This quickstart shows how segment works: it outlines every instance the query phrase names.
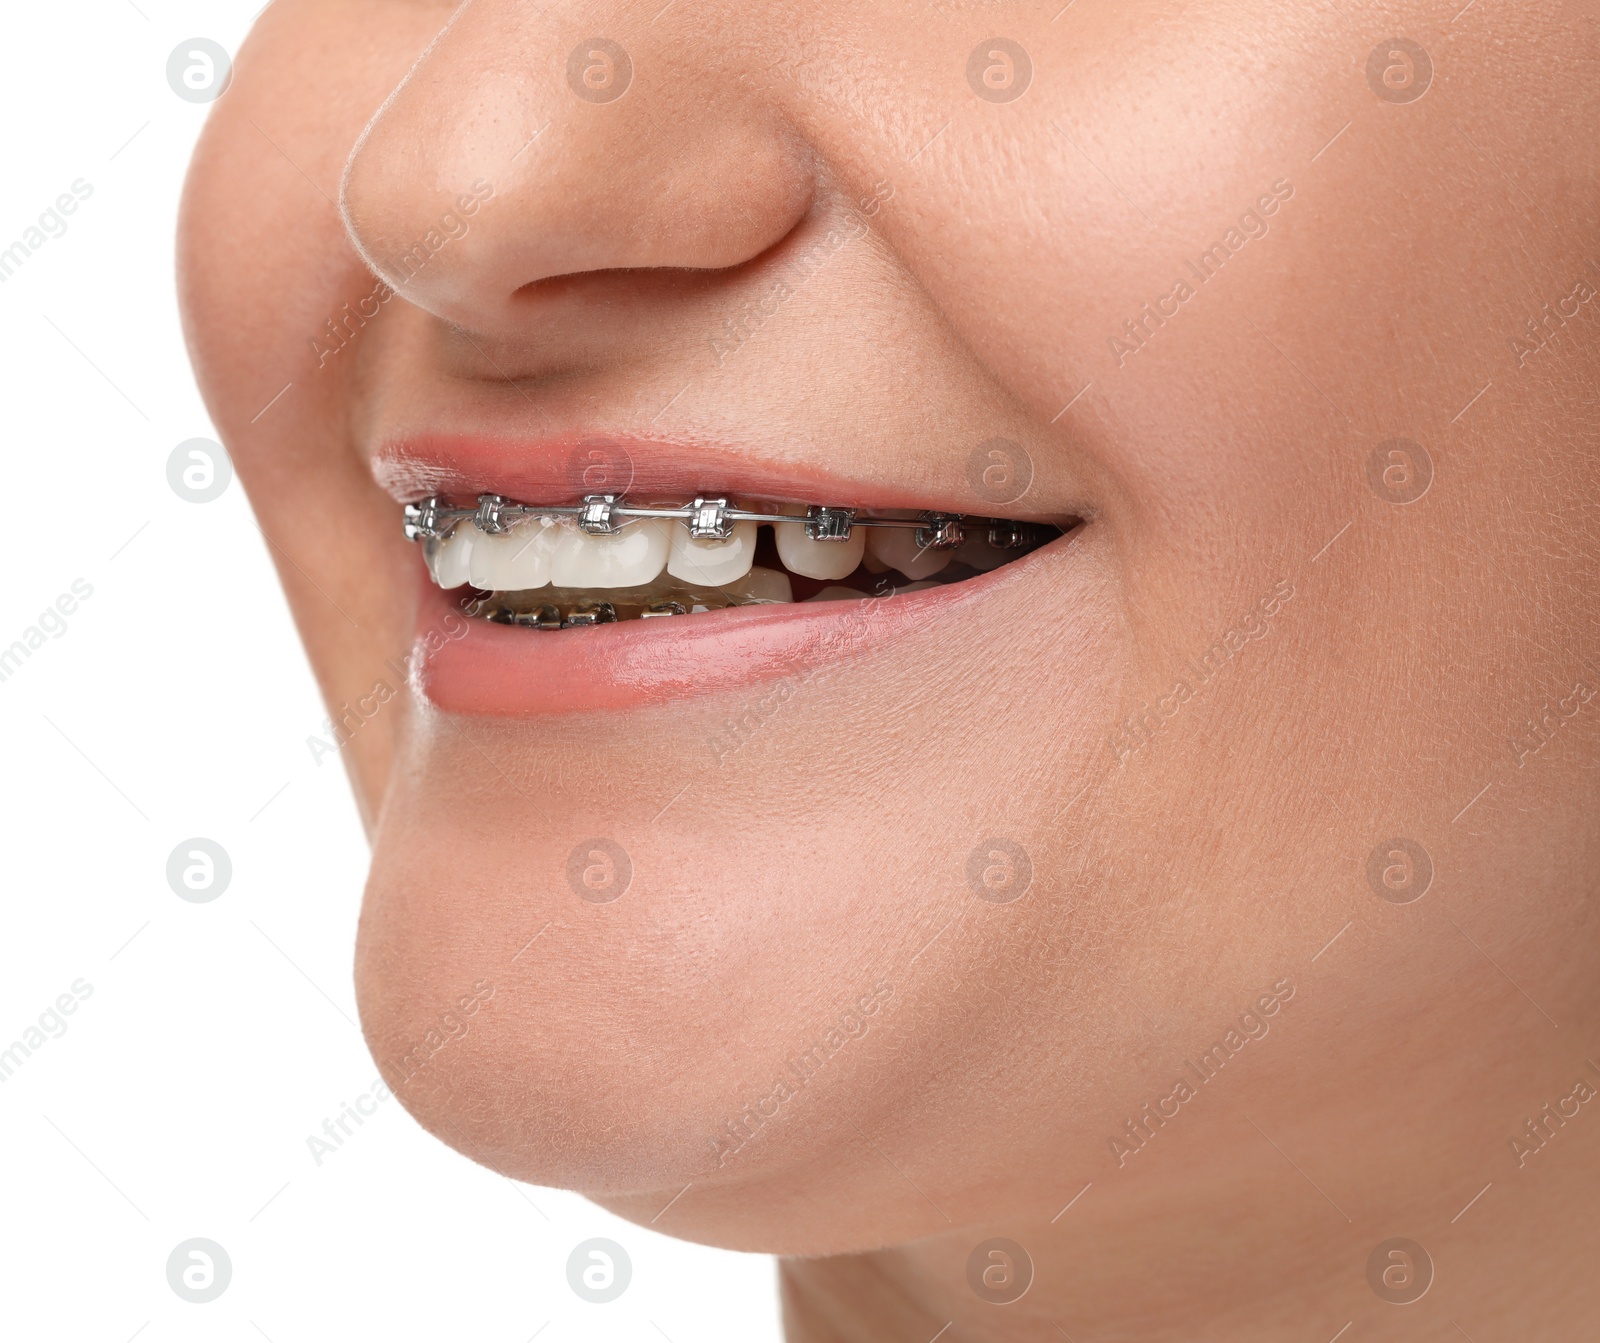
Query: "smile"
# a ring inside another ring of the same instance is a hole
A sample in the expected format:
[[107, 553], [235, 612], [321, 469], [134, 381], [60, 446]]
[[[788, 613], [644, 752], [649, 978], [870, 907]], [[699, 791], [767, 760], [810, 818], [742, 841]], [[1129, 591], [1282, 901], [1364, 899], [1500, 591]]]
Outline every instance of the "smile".
[[1054, 525], [926, 510], [872, 513], [850, 508], [777, 502], [734, 503], [701, 495], [689, 503], [634, 503], [612, 494], [592, 495], [568, 505], [516, 503], [498, 494], [481, 494], [474, 505], [453, 505], [437, 496], [404, 507], [406, 539], [421, 543], [430, 576], [439, 589], [470, 589], [460, 608], [468, 615], [495, 623], [549, 631], [712, 612], [730, 608], [890, 597], [963, 582], [1013, 562], [1062, 533]]

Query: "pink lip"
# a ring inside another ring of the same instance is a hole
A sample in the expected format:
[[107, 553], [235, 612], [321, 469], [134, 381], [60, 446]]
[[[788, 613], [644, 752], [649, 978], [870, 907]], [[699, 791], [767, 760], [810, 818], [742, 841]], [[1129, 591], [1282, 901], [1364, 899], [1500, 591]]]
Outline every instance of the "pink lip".
[[413, 661], [413, 685], [424, 698], [447, 713], [525, 717], [630, 709], [765, 682], [889, 644], [937, 620], [956, 616], [1002, 583], [1019, 581], [1043, 558], [1070, 541], [1065, 536], [1024, 559], [963, 582], [894, 597], [750, 607], [560, 631], [525, 630], [461, 616], [450, 594], [434, 586], [419, 563], [423, 589]]

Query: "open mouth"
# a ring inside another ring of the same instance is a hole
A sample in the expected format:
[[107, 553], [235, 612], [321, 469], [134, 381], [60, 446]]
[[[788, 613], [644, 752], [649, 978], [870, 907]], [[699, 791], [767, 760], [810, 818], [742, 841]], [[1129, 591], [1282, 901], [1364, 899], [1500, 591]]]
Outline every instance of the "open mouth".
[[567, 505], [517, 503], [497, 494], [483, 494], [472, 504], [453, 504], [438, 495], [404, 507], [405, 535], [422, 544], [430, 576], [442, 589], [471, 589], [461, 607], [469, 616], [499, 624], [548, 631], [697, 614], [726, 608], [881, 598], [964, 582], [1004, 566], [1062, 534], [1056, 525], [926, 510], [875, 511], [778, 501], [697, 497], [688, 504], [593, 494]]

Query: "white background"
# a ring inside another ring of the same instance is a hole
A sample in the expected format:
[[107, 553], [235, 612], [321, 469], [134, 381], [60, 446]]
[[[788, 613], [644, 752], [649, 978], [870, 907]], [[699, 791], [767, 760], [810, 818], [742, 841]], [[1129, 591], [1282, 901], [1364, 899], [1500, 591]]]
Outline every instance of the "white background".
[[[0, 1049], [7, 1047], [80, 978], [93, 987], [66, 1025], [0, 1084], [0, 1337], [22, 1340], [506, 1340], [762, 1341], [779, 1338], [772, 1261], [682, 1244], [622, 1222], [570, 1194], [519, 1185], [475, 1166], [423, 1133], [392, 1099], [318, 1167], [305, 1141], [377, 1078], [354, 1020], [352, 944], [367, 853], [338, 760], [315, 764], [305, 742], [325, 715], [238, 484], [211, 504], [185, 503], [167, 486], [166, 459], [183, 439], [214, 436], [187, 368], [173, 296], [172, 234], [182, 174], [207, 108], [180, 100], [166, 84], [167, 57], [181, 41], [204, 35], [235, 51], [258, 5], [72, 0], [5, 7], [0, 86], [4, 142], [0, 251], [81, 177], [94, 194], [0, 286], [8, 580], [0, 597], [0, 648], [17, 638], [78, 578], [94, 593], [0, 689], [6, 861], [0, 943]], [[617, 1240], [632, 1258], [633, 1282], [617, 1302], [590, 1305], [566, 1285], [568, 1253], [594, 1235]], [[167, 886], [168, 854], [194, 835], [216, 840], [232, 858], [232, 884], [214, 903], [184, 903]], [[166, 1281], [169, 1252], [193, 1236], [219, 1242], [233, 1261], [230, 1287], [209, 1305], [182, 1301]]]

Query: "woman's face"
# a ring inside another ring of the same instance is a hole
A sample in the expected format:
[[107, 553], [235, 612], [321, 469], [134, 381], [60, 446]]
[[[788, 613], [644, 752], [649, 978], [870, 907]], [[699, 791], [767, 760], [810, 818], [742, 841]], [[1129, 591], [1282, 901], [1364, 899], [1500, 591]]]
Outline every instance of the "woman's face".
[[[657, 1230], [740, 1247], [826, 1254], [1053, 1213], [1086, 1184], [1080, 1231], [1157, 1199], [1202, 1213], [1279, 1172], [1263, 1133], [1360, 1207], [1472, 1177], [1569, 1043], [1549, 1027], [1587, 1017], [1597, 991], [1580, 875], [1595, 870], [1597, 451], [1596, 38], [1577, 5], [1435, 7], [1402, 25], [1378, 4], [940, 3], [471, 4], [277, 0], [244, 46], [191, 169], [180, 239], [188, 335], [210, 407], [254, 503], [335, 723], [310, 749], [341, 755], [375, 846], [355, 965], [364, 1026], [384, 1075], [422, 1124], [512, 1177], [577, 1189]], [[938, 511], [1060, 525], [1066, 534], [986, 575], [917, 592], [765, 607], [548, 631], [465, 617], [402, 534], [402, 504], [433, 495], [567, 505], [599, 488], [640, 500], [730, 499]], [[1390, 1113], [1410, 1115], [1391, 1147], [1347, 1148]], [[1485, 1053], [1476, 1091], [1458, 1074], [1465, 1039]], [[1482, 1121], [1484, 1075], [1506, 1115]]]

